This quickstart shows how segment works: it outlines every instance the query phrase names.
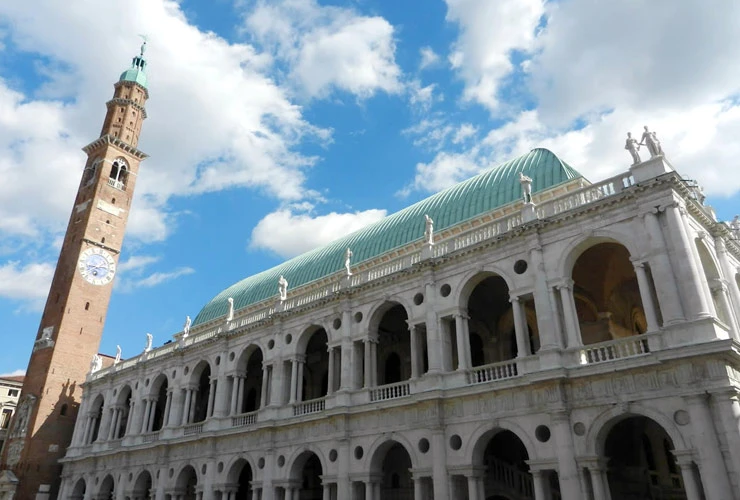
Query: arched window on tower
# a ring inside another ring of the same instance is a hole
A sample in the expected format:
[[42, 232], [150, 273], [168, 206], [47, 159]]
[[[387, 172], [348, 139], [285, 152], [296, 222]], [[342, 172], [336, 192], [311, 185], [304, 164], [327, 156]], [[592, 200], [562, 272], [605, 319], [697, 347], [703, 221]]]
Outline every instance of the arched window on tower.
[[129, 168], [126, 162], [123, 158], [118, 158], [113, 161], [108, 182], [110, 186], [120, 190], [125, 190], [129, 171]]

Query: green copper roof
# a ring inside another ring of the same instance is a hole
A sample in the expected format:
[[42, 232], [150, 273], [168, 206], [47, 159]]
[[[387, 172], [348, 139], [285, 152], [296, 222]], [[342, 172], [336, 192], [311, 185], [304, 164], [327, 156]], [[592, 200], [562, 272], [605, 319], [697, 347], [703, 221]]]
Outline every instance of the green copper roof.
[[132, 61], [132, 66], [121, 74], [119, 81], [121, 82], [125, 81], [137, 83], [144, 88], [147, 89], [147, 78], [145, 72], [145, 68], [147, 64], [144, 58], [144, 54], [146, 46], [146, 42], [145, 40], [141, 47], [140, 55], [134, 57]]
[[425, 224], [424, 215], [428, 214], [434, 221], [435, 233], [522, 198], [519, 171], [533, 179], [532, 192], [541, 191], [575, 178], [582, 176], [547, 149], [534, 149], [528, 153], [500, 165], [429, 197], [329, 244], [296, 257], [270, 269], [244, 279], [224, 290], [205, 305], [193, 322], [194, 326], [228, 314], [228, 298], [233, 297], [235, 311], [277, 295], [279, 278], [281, 274], [288, 280], [290, 290], [334, 273], [344, 268], [344, 252], [348, 247], [353, 251], [352, 266], [424, 237]]

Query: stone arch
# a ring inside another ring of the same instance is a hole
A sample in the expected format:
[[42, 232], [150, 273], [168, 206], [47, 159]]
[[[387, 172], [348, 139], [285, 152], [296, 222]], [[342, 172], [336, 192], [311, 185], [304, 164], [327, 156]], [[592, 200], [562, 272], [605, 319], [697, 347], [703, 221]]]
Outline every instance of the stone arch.
[[149, 500], [153, 498], [153, 476], [148, 470], [144, 469], [137, 475], [132, 489], [131, 496], [138, 499]]
[[510, 273], [498, 265], [487, 265], [480, 269], [475, 269], [468, 272], [464, 275], [460, 281], [461, 285], [457, 294], [457, 305], [462, 309], [466, 309], [471, 295], [474, 289], [485, 279], [492, 276], [498, 276], [502, 278], [509, 289], [514, 289], [514, 280]]
[[412, 471], [415, 462], [409, 449], [414, 450], [394, 439], [387, 439], [380, 443], [373, 452], [370, 461], [370, 473], [381, 477], [380, 489], [382, 498], [414, 498], [414, 483], [412, 477]]
[[69, 497], [72, 500], [83, 500], [86, 492], [87, 486], [85, 479], [81, 476], [74, 484], [74, 486]]
[[174, 485], [178, 492], [181, 492], [183, 500], [195, 500], [196, 496], [196, 488], [200, 483], [197, 470], [192, 464], [185, 464], [180, 470], [176, 477]]
[[727, 325], [731, 325], [731, 312], [724, 306], [729, 302], [729, 297], [720, 297], [725, 294], [721, 272], [721, 268], [712, 251], [702, 238], [696, 238], [695, 243], [702, 268], [708, 284], [713, 307], [716, 313], [717, 317]]
[[386, 453], [395, 445], [399, 445], [404, 448], [411, 461], [411, 467], [414, 468], [418, 466], [418, 458], [412, 445], [405, 436], [394, 433], [390, 437], [382, 436], [375, 440], [368, 450], [368, 460], [369, 472], [372, 474], [381, 472]]
[[169, 379], [164, 373], [160, 373], [150, 385], [149, 396], [151, 398], [155, 398], [153, 419], [150, 425], [151, 431], [158, 431], [162, 429], [166, 423], [164, 420], [165, 416], [169, 386]]
[[121, 439], [125, 434], [128, 424], [130, 418], [131, 404], [134, 394], [133, 389], [129, 383], [126, 383], [119, 391], [116, 401], [116, 405], [120, 408], [120, 416], [118, 419], [118, 428], [113, 431], [113, 439]]
[[621, 406], [612, 407], [603, 412], [593, 420], [586, 434], [585, 440], [588, 456], [602, 456], [604, 452], [604, 445], [607, 437], [612, 428], [622, 420], [635, 416], [640, 416], [648, 418], [654, 421], [665, 430], [672, 441], [675, 451], [683, 451], [688, 450], [687, 443], [680, 431], [676, 426], [672, 419], [659, 412], [638, 403], [630, 403], [627, 409]]
[[504, 429], [502, 425], [497, 425], [479, 435], [473, 446], [472, 461], [471, 466], [484, 468], [484, 477], [481, 485], [484, 493], [483, 498], [497, 498], [497, 494], [508, 499], [512, 494], [516, 498], [534, 498], [534, 480], [530, 470], [529, 461], [534, 458], [532, 454], [533, 448], [527, 445], [521, 434], [509, 429]]
[[468, 459], [469, 463], [474, 464], [482, 462], [485, 449], [492, 437], [497, 433], [503, 431], [508, 431], [512, 433], [521, 441], [525, 448], [530, 460], [534, 460], [540, 458], [537, 452], [538, 448], [532, 440], [529, 434], [518, 424], [508, 419], [503, 419], [488, 423], [481, 424], [477, 427], [470, 436], [465, 447], [465, 455]]
[[96, 500], [114, 500], [115, 482], [111, 474], [107, 474], [104, 478], [99, 488], [98, 493]]
[[236, 487], [235, 500], [251, 499], [252, 489], [252, 482], [254, 479], [254, 469], [248, 460], [243, 457], [237, 457], [232, 463], [226, 477], [227, 486]]
[[95, 398], [90, 408], [90, 412], [89, 414], [93, 419], [92, 425], [88, 440], [85, 444], [90, 444], [96, 441], [100, 438], [99, 434], [101, 430], [100, 428], [105, 404], [105, 399], [102, 393], [99, 393]]
[[[647, 291], [641, 289], [629, 249], [618, 241], [601, 238], [597, 239], [591, 238], [583, 241], [571, 254], [574, 258], [570, 275], [573, 285], [572, 293], [575, 316], [581, 336], [582, 343], [586, 345], [609, 341], [641, 334], [646, 332], [648, 328], [642, 294]], [[566, 311], [573, 311], [572, 305], [564, 302], [563, 307]], [[644, 271], [649, 274], [649, 268]]]
[[326, 466], [327, 461], [320, 449], [313, 446], [303, 446], [295, 451], [288, 461], [291, 465], [286, 469], [288, 472], [288, 478], [292, 478], [297, 475], [305, 464], [305, 462], [311, 455], [315, 455], [319, 461], [323, 471], [327, 470]]
[[238, 372], [245, 377], [242, 382], [242, 391], [241, 398], [237, 400], [237, 405], [240, 400], [242, 406], [235, 409], [238, 414], [255, 411], [260, 408], [263, 377], [264, 352], [259, 345], [252, 343], [243, 349], [237, 361], [236, 367]]
[[[411, 338], [408, 323], [410, 309], [400, 302], [387, 300], [375, 309], [369, 323], [370, 329], [370, 336], [377, 340], [376, 345], [372, 344], [368, 347], [375, 350], [375, 373], [371, 374], [375, 377], [375, 385], [383, 385], [405, 381], [411, 379]], [[392, 373], [399, 377], [390, 380], [386, 379], [387, 373]], [[391, 370], [386, 366], [390, 363], [395, 363], [400, 365]]]
[[327, 343], [331, 343], [330, 328], [320, 322], [315, 322], [302, 330], [295, 342], [295, 350], [296, 354], [300, 354], [305, 353], [308, 344], [313, 336], [317, 331], [324, 330], [327, 336]]
[[253, 471], [257, 470], [253, 460], [250, 456], [244, 454], [240, 454], [235, 456], [231, 457], [225, 465], [224, 470], [224, 479], [228, 482], [238, 479], [239, 472], [246, 463]]
[[297, 401], [304, 401], [321, 398], [328, 394], [329, 364], [329, 334], [323, 326], [314, 325], [305, 330], [301, 336], [299, 345], [297, 345], [298, 355], [302, 357], [302, 367], [299, 373]]
[[193, 417], [191, 421], [196, 423], [201, 422], [211, 415], [207, 415], [209, 403], [211, 387], [210, 380], [212, 376], [211, 364], [205, 360], [201, 360], [194, 367], [190, 375], [190, 384], [198, 388], [191, 399], [191, 406], [190, 413]]
[[316, 452], [306, 449], [302, 449], [294, 459], [290, 469], [290, 480], [298, 480], [300, 483], [299, 489], [301, 493], [301, 498], [313, 500], [319, 500], [323, 498], [323, 486], [322, 477], [326, 472], [325, 461]]
[[367, 316], [368, 318], [368, 327], [370, 332], [376, 331], [384, 314], [393, 307], [399, 305], [403, 307], [406, 313], [407, 317], [411, 317], [410, 313], [412, 310], [411, 306], [404, 298], [397, 296], [387, 296], [384, 300], [373, 305], [368, 312]]
[[601, 243], [616, 243], [626, 248], [630, 256], [639, 256], [641, 253], [636, 242], [627, 234], [611, 229], [599, 229], [579, 236], [570, 241], [562, 251], [560, 259], [557, 264], [557, 275], [562, 277], [571, 276], [575, 263], [582, 253], [594, 246]]

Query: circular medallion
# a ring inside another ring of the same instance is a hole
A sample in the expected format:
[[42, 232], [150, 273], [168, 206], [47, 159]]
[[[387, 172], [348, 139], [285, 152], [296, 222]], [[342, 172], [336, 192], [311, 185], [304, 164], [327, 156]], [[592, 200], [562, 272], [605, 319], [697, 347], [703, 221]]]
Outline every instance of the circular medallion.
[[83, 278], [90, 283], [96, 285], [105, 285], [111, 282], [115, 274], [116, 266], [115, 260], [108, 252], [101, 248], [95, 247], [91, 247], [82, 252], [78, 261], [78, 269]]

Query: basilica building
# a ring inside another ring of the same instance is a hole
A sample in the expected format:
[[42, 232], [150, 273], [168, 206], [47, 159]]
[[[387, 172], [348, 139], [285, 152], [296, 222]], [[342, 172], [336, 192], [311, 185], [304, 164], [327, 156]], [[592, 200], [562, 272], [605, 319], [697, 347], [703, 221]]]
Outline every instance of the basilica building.
[[[347, 236], [236, 283], [218, 293], [163, 347], [150, 346], [130, 359], [83, 359], [82, 400], [74, 403], [73, 433], [56, 460], [62, 473], [33, 489], [34, 493], [70, 500], [627, 500], [740, 500], [740, 240], [739, 227], [718, 221], [695, 184], [687, 183], [668, 161], [654, 133], [645, 129], [650, 159], [632, 150], [634, 163], [617, 176], [592, 183], [551, 151], [538, 148], [434, 195]], [[132, 192], [138, 161], [146, 157], [136, 149], [140, 122], [129, 132], [114, 125], [143, 110], [146, 85], [142, 50], [140, 63], [121, 77], [101, 138], [85, 149], [91, 157], [72, 216], [92, 213], [87, 220], [109, 220]], [[111, 287], [119, 240], [100, 243], [100, 235], [86, 247], [72, 242], [61, 251], [74, 252], [72, 275], [81, 277], [79, 285], [65, 288], [72, 298], [88, 287]], [[40, 328], [33, 356], [59, 349], [65, 329], [46, 317], [53, 330]], [[16, 419], [10, 435], [25, 436], [26, 428], [49, 426], [61, 410], [51, 402], [44, 425]], [[23, 474], [30, 445], [20, 440], [15, 456], [3, 459]], [[44, 399], [25, 387], [21, 400], [31, 416]], [[97, 197], [83, 209], [87, 188]], [[84, 253], [101, 256], [87, 267]]]

